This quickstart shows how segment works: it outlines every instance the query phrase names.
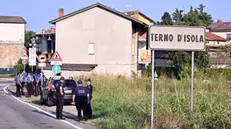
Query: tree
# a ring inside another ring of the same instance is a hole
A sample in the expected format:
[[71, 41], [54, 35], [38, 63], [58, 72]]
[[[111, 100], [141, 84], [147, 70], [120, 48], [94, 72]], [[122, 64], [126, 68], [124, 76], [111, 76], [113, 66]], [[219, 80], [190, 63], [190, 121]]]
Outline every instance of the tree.
[[29, 49], [29, 45], [31, 41], [31, 39], [33, 36], [34, 35], [37, 33], [33, 31], [26, 31], [25, 40], [24, 46], [25, 46], [28, 52]]
[[199, 14], [197, 10], [196, 9], [193, 11], [191, 11], [186, 14], [185, 13], [183, 17], [184, 23], [184, 25], [191, 26], [202, 26], [203, 25], [203, 21], [202, 23], [201, 19], [199, 19]]
[[[191, 5], [190, 10], [188, 13], [183, 14], [183, 10], [176, 9], [174, 13], [172, 14], [174, 22], [174, 24], [178, 25], [197, 26], [202, 26], [211, 23], [212, 19], [211, 15], [205, 12], [204, 11], [205, 6], [201, 4], [198, 9], [193, 8]], [[173, 68], [174, 67], [178, 69], [178, 74], [179, 74], [185, 69], [189, 69], [185, 67], [190, 67], [191, 61], [191, 53], [187, 52], [168, 52], [168, 57], [172, 59]], [[195, 63], [196, 67], [200, 68], [204, 68], [209, 66], [209, 56], [208, 52], [195, 52]], [[190, 71], [191, 70], [187, 71], [190, 72]]]
[[213, 23], [212, 16], [206, 12], [204, 12], [204, 8], [207, 7], [202, 4], [200, 4], [198, 9], [199, 13], [199, 18], [202, 22], [204, 26], [207, 26]]
[[164, 12], [163, 16], [161, 18], [162, 21], [161, 22], [162, 25], [173, 25], [173, 22], [171, 16], [168, 12]]
[[173, 18], [173, 20], [174, 20], [176, 25], [181, 25], [181, 24], [183, 20], [183, 12], [185, 11], [181, 10], [180, 10], [176, 8], [175, 12], [172, 14]]

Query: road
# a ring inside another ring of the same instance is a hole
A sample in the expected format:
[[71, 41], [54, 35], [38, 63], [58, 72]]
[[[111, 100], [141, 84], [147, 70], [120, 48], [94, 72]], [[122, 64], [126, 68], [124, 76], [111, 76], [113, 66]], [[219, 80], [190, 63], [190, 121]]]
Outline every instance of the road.
[[55, 119], [54, 118], [27, 105], [22, 103], [14, 98], [12, 95], [9, 95], [4, 92], [3, 88], [9, 85], [9, 81], [0, 79], [0, 84], [0, 129], [53, 129], [72, 129], [73, 127], [59, 120]]

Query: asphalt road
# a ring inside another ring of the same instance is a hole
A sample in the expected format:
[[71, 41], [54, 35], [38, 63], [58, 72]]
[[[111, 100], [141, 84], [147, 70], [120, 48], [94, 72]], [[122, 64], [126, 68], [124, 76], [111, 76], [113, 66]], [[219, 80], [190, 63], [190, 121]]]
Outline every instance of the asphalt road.
[[72, 129], [73, 127], [63, 122], [53, 118], [54, 117], [49, 116], [44, 113], [37, 110], [16, 100], [13, 96], [9, 95], [4, 92], [3, 88], [9, 85], [9, 81], [3, 80], [1, 78], [0, 83], [0, 129]]

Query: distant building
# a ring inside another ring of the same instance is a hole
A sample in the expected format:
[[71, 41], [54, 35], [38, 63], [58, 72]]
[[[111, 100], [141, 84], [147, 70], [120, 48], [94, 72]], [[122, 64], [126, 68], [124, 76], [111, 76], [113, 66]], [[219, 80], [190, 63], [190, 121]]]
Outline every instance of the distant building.
[[0, 16], [0, 68], [12, 68], [18, 61], [19, 60], [23, 50], [25, 41], [26, 22], [22, 17], [16, 16]]
[[44, 54], [46, 54], [49, 59], [51, 56], [55, 51], [55, 28], [51, 27], [53, 28], [47, 29], [49, 30], [42, 29], [42, 32], [38, 33], [37, 33], [33, 36], [36, 40], [34, 41], [36, 41], [35, 46], [38, 52]]
[[[95, 74], [104, 74], [121, 75], [130, 76], [134, 73], [138, 73], [138, 43], [140, 38], [139, 34], [146, 32], [148, 25], [141, 21], [126, 15], [116, 10], [106, 6], [99, 3], [97, 3], [66, 15], [63, 15], [63, 9], [59, 9], [59, 16], [60, 17], [49, 22], [56, 25], [56, 49], [62, 57], [63, 61], [62, 69], [64, 75], [69, 75], [88, 74], [86, 73]], [[50, 67], [46, 69], [50, 69]]]
[[[148, 47], [147, 44], [147, 30], [143, 31], [145, 32], [140, 32], [138, 36], [139, 36], [138, 47], [138, 67], [139, 65], [138, 70], [140, 71], [145, 70], [146, 66], [148, 66], [151, 61], [151, 52]], [[143, 13], [138, 10], [134, 10], [136, 11], [128, 11], [122, 12], [125, 14], [129, 16], [145, 23], [148, 25], [149, 25], [154, 22], [154, 21]]]
[[222, 22], [222, 20], [218, 20], [218, 21], [212, 24], [207, 27], [206, 37], [207, 41], [206, 40], [207, 51], [208, 51], [210, 55], [210, 59], [211, 67], [225, 68], [231, 66], [231, 55], [224, 50], [226, 45], [231, 45], [231, 22]]
[[228, 41], [230, 41], [231, 39], [231, 22], [223, 22], [222, 20], [218, 20], [218, 21], [212, 24], [207, 27], [208, 31], [219, 36], [224, 38]]

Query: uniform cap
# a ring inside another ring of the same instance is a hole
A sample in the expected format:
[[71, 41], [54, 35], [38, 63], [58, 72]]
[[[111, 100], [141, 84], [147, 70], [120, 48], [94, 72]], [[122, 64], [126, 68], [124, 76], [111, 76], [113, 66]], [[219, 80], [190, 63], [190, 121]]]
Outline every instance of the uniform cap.
[[78, 80], [78, 84], [82, 84], [82, 80]]
[[63, 77], [61, 77], [60, 80], [65, 80], [65, 78]]

